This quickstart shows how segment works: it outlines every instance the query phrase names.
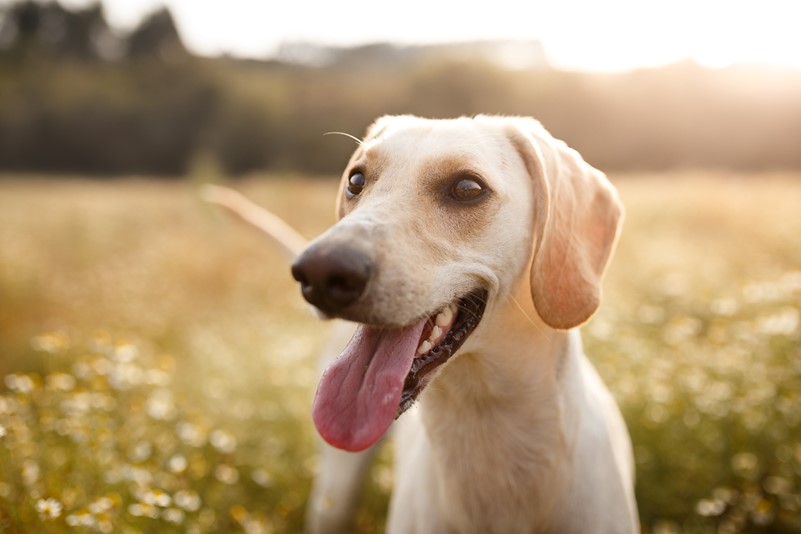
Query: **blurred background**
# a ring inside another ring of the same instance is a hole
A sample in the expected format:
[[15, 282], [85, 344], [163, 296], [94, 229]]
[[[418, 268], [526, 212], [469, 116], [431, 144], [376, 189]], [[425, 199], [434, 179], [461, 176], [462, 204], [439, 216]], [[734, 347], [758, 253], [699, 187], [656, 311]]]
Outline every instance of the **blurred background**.
[[662, 170], [670, 168], [711, 167], [733, 170], [792, 169], [801, 167], [801, 41], [791, 24], [797, 14], [792, 2], [769, 2], [760, 10], [748, 5], [684, 4], [645, 8], [634, 2], [613, 2], [603, 7], [573, 1], [551, 6], [510, 2], [478, 8], [460, 8], [456, 16], [453, 4], [414, 2], [380, 16], [358, 1], [330, 7], [305, 2], [279, 7], [241, 0], [227, 5], [173, 1], [167, 8], [148, 1], [42, 3], [4, 1], [0, 29], [0, 170], [87, 174], [102, 177], [138, 174], [181, 177], [199, 161], [213, 160], [224, 172], [235, 175], [266, 170], [330, 174], [347, 160], [347, 141], [322, 137], [322, 132], [344, 131], [358, 136], [378, 114], [412, 113], [436, 117], [489, 113], [532, 115], [604, 170]]
[[[317, 374], [315, 355], [328, 333], [306, 310], [279, 251], [198, 199], [197, 186], [209, 182], [229, 184], [281, 216], [310, 239], [332, 224], [336, 179], [354, 147], [352, 140], [325, 132], [344, 132], [360, 137], [377, 115], [403, 113], [440, 117], [488, 113], [532, 115], [612, 179], [628, 208], [624, 233], [606, 281], [604, 306], [584, 329], [586, 349], [620, 404], [635, 444], [643, 532], [801, 532], [801, 34], [796, 30], [801, 10], [794, 1], [735, 2], [679, 0], [669, 3], [499, 0], [485, 5], [414, 0], [390, 6], [356, 0], [314, 2], [106, 0], [0, 1], [0, 532], [126, 531], [135, 532], [296, 532], [302, 530], [305, 500], [316, 465], [315, 438], [309, 415]], [[355, 531], [381, 533], [392, 479], [390, 443], [368, 477]]]

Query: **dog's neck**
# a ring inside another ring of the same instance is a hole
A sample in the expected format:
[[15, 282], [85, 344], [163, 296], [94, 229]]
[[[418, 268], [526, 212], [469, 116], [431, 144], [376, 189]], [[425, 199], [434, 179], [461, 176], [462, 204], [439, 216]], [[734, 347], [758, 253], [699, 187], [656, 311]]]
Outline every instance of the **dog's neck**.
[[[534, 508], [541, 511], [550, 509], [560, 497], [570, 450], [574, 425], [570, 387], [565, 383], [582, 349], [578, 333], [553, 330], [542, 323], [528, 299], [510, 299], [486, 316], [482, 327], [493, 335], [480, 335], [446, 366], [428, 388], [419, 405], [435, 461], [432, 466], [446, 516], [456, 531], [480, 531], [485, 527], [474, 522], [487, 516], [481, 510], [497, 510], [493, 524], [486, 531], [514, 531], [513, 525], [533, 521], [547, 529], [548, 514], [533, 518], [528, 516]], [[510, 530], [499, 528], [499, 522], [508, 521]], [[491, 346], [482, 343], [483, 338], [495, 340]], [[533, 499], [542, 503], [533, 507]]]

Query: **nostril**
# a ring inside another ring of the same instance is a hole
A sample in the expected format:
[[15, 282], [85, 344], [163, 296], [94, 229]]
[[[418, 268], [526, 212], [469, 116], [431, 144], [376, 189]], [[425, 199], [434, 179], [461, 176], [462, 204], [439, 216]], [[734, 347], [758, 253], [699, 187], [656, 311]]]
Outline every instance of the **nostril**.
[[345, 276], [335, 275], [329, 278], [327, 282], [327, 287], [332, 290], [349, 290], [358, 285], [351, 279]]
[[301, 284], [301, 292], [306, 300], [326, 312], [334, 313], [355, 302], [364, 292], [371, 274], [371, 260], [363, 253], [350, 247], [320, 244], [305, 251], [292, 265], [292, 277]]
[[328, 279], [326, 286], [326, 292], [329, 299], [341, 306], [349, 304], [358, 299], [365, 287], [367, 278], [359, 273], [346, 273], [332, 276]]
[[300, 263], [298, 262], [294, 262], [291, 268], [291, 272], [294, 279], [299, 282], [303, 286], [308, 285], [306, 276]]
[[353, 260], [351, 257], [351, 261], [338, 265], [330, 271], [325, 283], [324, 290], [326, 300], [331, 304], [338, 308], [343, 308], [356, 301], [364, 291], [370, 274], [369, 265], [365, 262]]

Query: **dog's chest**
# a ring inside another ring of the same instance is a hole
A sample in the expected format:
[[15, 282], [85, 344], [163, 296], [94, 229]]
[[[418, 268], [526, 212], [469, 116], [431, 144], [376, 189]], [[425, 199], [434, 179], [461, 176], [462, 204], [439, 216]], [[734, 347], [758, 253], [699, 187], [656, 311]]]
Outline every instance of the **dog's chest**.
[[[433, 429], [429, 418], [426, 426], [430, 451], [420, 458], [429, 462], [425, 469], [430, 470], [436, 490], [431, 492], [443, 523], [455, 532], [531, 532], [545, 529], [554, 503], [562, 489], [558, 485], [564, 474], [559, 471], [563, 464], [552, 454], [560, 448], [554, 443], [561, 433], [547, 430], [553, 421], [537, 421], [531, 417], [521, 417], [521, 413], [504, 414], [494, 410], [488, 410], [482, 413], [455, 413], [452, 421], [438, 423]], [[470, 424], [465, 424], [465, 418], [471, 418]]]

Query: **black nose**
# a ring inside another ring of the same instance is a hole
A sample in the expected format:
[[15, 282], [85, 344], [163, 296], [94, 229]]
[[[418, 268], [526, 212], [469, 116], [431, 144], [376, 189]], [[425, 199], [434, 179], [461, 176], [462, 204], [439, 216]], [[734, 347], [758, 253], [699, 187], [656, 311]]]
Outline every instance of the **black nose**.
[[307, 249], [292, 264], [292, 275], [301, 285], [302, 294], [307, 301], [326, 313], [335, 313], [355, 302], [363, 294], [370, 276], [372, 262], [363, 252], [347, 246], [320, 243]]

